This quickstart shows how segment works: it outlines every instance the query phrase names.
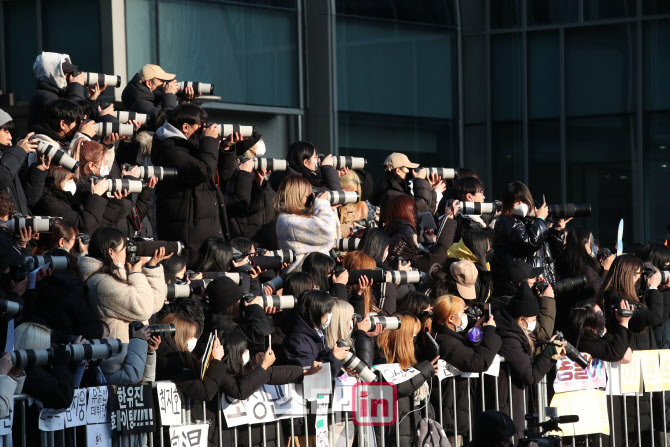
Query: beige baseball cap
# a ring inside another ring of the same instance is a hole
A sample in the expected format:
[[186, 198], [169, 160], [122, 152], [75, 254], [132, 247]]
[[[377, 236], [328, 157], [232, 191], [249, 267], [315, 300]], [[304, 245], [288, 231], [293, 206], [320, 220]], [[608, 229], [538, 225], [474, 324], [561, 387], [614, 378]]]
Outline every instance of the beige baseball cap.
[[476, 292], [475, 285], [478, 275], [477, 269], [472, 261], [463, 260], [452, 263], [450, 267], [450, 272], [456, 283], [457, 289], [461, 297], [465, 299], [469, 299], [473, 300], [476, 299]]
[[167, 80], [173, 80], [176, 76], [175, 74], [170, 74], [165, 72], [160, 66], [152, 64], [146, 64], [139, 73], [140, 77], [140, 81], [144, 81], [149, 80], [155, 78], [166, 81]]
[[387, 157], [384, 163], [385, 170], [391, 170], [404, 167], [415, 169], [421, 166], [417, 163], [412, 163], [405, 154], [399, 153], [393, 153]]

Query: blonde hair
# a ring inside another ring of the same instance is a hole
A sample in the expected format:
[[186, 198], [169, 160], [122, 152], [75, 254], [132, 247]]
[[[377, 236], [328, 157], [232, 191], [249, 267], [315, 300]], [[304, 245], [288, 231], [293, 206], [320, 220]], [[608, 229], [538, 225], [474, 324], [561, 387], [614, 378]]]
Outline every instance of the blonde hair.
[[[343, 266], [348, 270], [369, 269], [376, 269], [376, 262], [372, 257], [361, 251], [353, 251], [348, 253], [345, 256], [342, 262]], [[372, 293], [370, 286], [363, 292], [364, 312], [366, 314], [373, 311]], [[355, 285], [349, 286], [350, 292]]]
[[[350, 170], [340, 178], [340, 182], [342, 190], [347, 191], [353, 191], [358, 192], [360, 198], [362, 191], [362, 187], [360, 178], [354, 170]], [[353, 212], [356, 215], [360, 214], [363, 209], [367, 210], [367, 203], [362, 200], [354, 204], [348, 204], [341, 206], [338, 210], [341, 224], [347, 223], [348, 214]]]
[[306, 198], [312, 191], [312, 185], [306, 178], [296, 175], [292, 175], [286, 177], [280, 186], [274, 199], [274, 208], [277, 213], [282, 213], [293, 214], [309, 218], [312, 214], [312, 209], [305, 206]]
[[401, 327], [395, 330], [388, 330], [380, 334], [377, 338], [378, 345], [384, 354], [387, 363], [398, 363], [403, 370], [413, 366], [417, 363], [416, 359], [413, 336], [421, 330], [421, 324], [419, 319], [412, 315], [408, 314], [400, 314], [396, 315], [401, 321]]
[[465, 301], [460, 297], [453, 295], [445, 295], [438, 297], [433, 305], [433, 320], [453, 330], [457, 329], [455, 325], [449, 321], [450, 317], [457, 314], [466, 308]]
[[354, 310], [353, 306], [349, 303], [340, 299], [335, 299], [333, 308], [332, 309], [332, 318], [331, 322], [325, 331], [325, 339], [328, 346], [332, 349], [336, 347], [336, 342], [340, 339], [344, 340], [351, 346], [353, 345], [351, 339], [349, 331], [349, 325], [353, 318]]
[[29, 322], [21, 324], [15, 328], [14, 335], [14, 350], [37, 349], [48, 349], [51, 345], [51, 329], [48, 327], [37, 323]]
[[349, 170], [346, 174], [340, 177], [341, 188], [346, 191], [355, 191], [361, 194], [361, 182], [359, 177], [357, 173], [353, 170]]
[[161, 324], [173, 324], [175, 327], [175, 333], [173, 338], [177, 347], [183, 352], [188, 352], [188, 341], [192, 336], [196, 337], [198, 327], [196, 322], [188, 318], [172, 313], [165, 316], [161, 322]]

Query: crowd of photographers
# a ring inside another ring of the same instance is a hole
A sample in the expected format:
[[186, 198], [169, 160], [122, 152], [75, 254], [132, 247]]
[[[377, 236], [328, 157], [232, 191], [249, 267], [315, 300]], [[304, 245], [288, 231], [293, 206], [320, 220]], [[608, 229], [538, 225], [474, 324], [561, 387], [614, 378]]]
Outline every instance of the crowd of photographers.
[[[213, 90], [210, 84], [180, 83], [158, 66], [147, 65], [123, 88], [123, 112], [98, 100], [102, 90], [119, 86], [116, 77], [83, 72], [65, 55], [43, 52], [33, 64], [39, 87], [31, 101], [28, 133], [19, 135], [10, 115], [0, 109], [0, 297], [0, 310], [4, 311], [0, 339], [6, 353], [0, 360], [0, 417], [6, 416], [13, 393], [30, 394], [28, 445], [35, 440], [39, 408], [68, 408], [75, 388], [171, 380], [192, 403], [192, 419], [210, 422], [209, 443], [216, 446], [219, 427], [226, 445], [232, 445], [232, 429], [217, 426], [217, 394], [244, 400], [265, 384], [297, 383], [327, 365], [333, 378], [347, 374], [364, 381], [378, 380], [371, 367], [388, 362], [418, 372], [397, 386], [399, 424], [385, 428], [385, 445], [416, 445], [425, 411], [434, 420], [441, 404], [445, 431], [452, 445], [463, 445], [478, 408], [499, 408], [503, 414], [487, 411], [476, 421], [473, 446], [508, 446], [524, 436], [524, 402], [534, 402], [537, 382], [554, 375], [556, 362], [566, 355], [584, 365], [578, 350], [608, 362], [631, 362], [632, 351], [670, 347], [670, 247], [653, 242], [615, 258], [586, 228], [565, 228], [572, 217], [589, 215], [589, 205], [546, 206], [518, 180], [495, 192], [501, 202], [485, 203], [485, 186], [471, 170], [421, 167], [402, 153], [389, 154], [384, 164], [385, 177], [374, 183], [363, 158], [324, 156], [309, 142], [293, 142], [285, 160], [263, 158], [266, 145], [256, 128], [214, 124], [194, 99]], [[641, 398], [639, 412], [615, 399], [611, 414], [617, 446], [636, 433], [622, 433], [624, 413], [630, 429], [639, 425], [646, 441], [652, 437], [651, 414], [662, 420], [666, 403]], [[259, 445], [263, 436], [277, 445], [302, 445], [314, 436], [313, 419], [295, 421], [291, 440], [288, 425], [252, 429], [251, 443]], [[489, 370], [497, 353], [505, 359], [498, 377], [487, 376], [484, 382], [444, 378], [439, 396], [437, 375], [439, 359], [465, 373]], [[202, 358], [208, 353], [212, 359], [202, 376]], [[134, 434], [135, 446], [147, 440]]]

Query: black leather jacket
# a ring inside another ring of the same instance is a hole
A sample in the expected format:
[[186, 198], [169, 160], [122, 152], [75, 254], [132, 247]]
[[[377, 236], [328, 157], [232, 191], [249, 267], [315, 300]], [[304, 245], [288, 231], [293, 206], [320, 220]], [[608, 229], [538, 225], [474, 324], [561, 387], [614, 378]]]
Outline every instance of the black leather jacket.
[[507, 267], [510, 262], [521, 259], [534, 267], [542, 267], [544, 271], [543, 276], [546, 281], [552, 283], [556, 280], [554, 261], [562, 249], [565, 237], [564, 232], [548, 229], [544, 221], [539, 218], [522, 218], [518, 216], [507, 216], [501, 215], [496, 219], [493, 243], [494, 255], [491, 265], [493, 276], [493, 285], [495, 296], [501, 296], [500, 289], [506, 289], [506, 283], [509, 282], [507, 275]]

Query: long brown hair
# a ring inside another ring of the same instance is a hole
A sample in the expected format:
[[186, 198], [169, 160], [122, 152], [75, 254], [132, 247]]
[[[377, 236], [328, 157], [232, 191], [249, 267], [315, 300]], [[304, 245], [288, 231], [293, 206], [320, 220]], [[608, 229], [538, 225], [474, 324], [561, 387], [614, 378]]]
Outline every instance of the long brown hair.
[[599, 292], [597, 301], [600, 307], [604, 310], [604, 293], [609, 290], [614, 290], [627, 299], [636, 303], [640, 303], [635, 286], [635, 273], [639, 271], [643, 268], [643, 264], [640, 259], [632, 255], [623, 255], [615, 258], [601, 287]]
[[[374, 259], [362, 251], [353, 251], [346, 254], [342, 262], [343, 266], [348, 270], [369, 269], [376, 269], [376, 263]], [[373, 311], [372, 293], [370, 287], [369, 287], [363, 291], [364, 313], [366, 314]], [[356, 285], [348, 286], [350, 293]]]
[[192, 334], [197, 334], [198, 326], [196, 322], [186, 317], [172, 313], [165, 316], [161, 322], [161, 324], [173, 324], [175, 327], [174, 341], [178, 349], [183, 353], [188, 351], [188, 341]]
[[380, 348], [385, 356], [387, 363], [398, 363], [403, 370], [413, 366], [417, 364], [414, 345], [414, 335], [420, 331], [421, 324], [418, 318], [409, 314], [399, 314], [395, 316], [400, 317], [401, 323], [400, 329], [392, 330], [388, 330], [382, 333], [377, 337], [377, 341]]
[[408, 222], [416, 232], [416, 216], [417, 212], [416, 205], [414, 198], [410, 195], [402, 194], [394, 197], [389, 201], [387, 210], [386, 211], [386, 220], [385, 225], [388, 225], [395, 218], [403, 219]]
[[433, 310], [433, 321], [438, 323], [455, 331], [456, 329], [455, 325], [449, 321], [450, 317], [457, 314], [466, 308], [465, 301], [461, 298], [454, 295], [444, 295], [437, 298], [433, 305], [432, 312]]
[[107, 151], [106, 147], [103, 145], [94, 141], [89, 141], [81, 138], [76, 142], [72, 157], [80, 162], [80, 166], [77, 172], [78, 178], [88, 179], [93, 173], [88, 165], [89, 162], [98, 165], [104, 163]]
[[291, 175], [286, 177], [280, 186], [274, 199], [273, 205], [276, 212], [281, 213], [294, 214], [299, 216], [308, 217], [312, 216], [312, 207], [308, 208], [305, 205], [307, 195], [312, 191], [312, 186], [310, 182], [302, 176], [295, 175]]

